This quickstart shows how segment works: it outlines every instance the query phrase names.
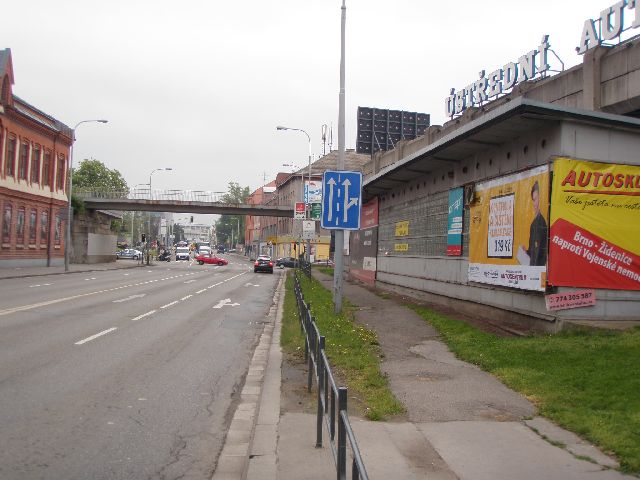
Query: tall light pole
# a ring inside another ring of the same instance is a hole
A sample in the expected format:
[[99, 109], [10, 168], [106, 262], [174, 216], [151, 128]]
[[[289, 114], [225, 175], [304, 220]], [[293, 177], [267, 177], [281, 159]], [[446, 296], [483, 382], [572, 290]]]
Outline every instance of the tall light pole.
[[72, 140], [70, 149], [69, 164], [69, 173], [68, 177], [69, 181], [68, 190], [68, 213], [64, 255], [65, 272], [69, 271], [70, 250], [71, 242], [71, 223], [73, 214], [72, 201], [72, 190], [73, 184], [72, 180], [73, 168], [73, 154], [75, 138], [75, 131], [81, 124], [94, 122], [101, 123], [108, 123], [108, 120], [100, 119], [93, 119], [91, 120], [84, 120], [77, 123], [72, 130]]
[[[276, 126], [277, 130], [286, 130], [297, 131], [301, 132], [305, 134], [308, 140], [308, 175], [309, 189], [310, 191], [311, 173], [311, 140], [309, 135], [306, 131], [302, 129], [282, 126]], [[309, 194], [305, 195], [304, 175], [303, 174], [302, 191], [302, 199], [305, 204], [305, 218], [308, 219], [309, 217], [309, 210], [308, 206]], [[307, 242], [305, 256], [307, 261], [310, 262], [310, 239], [307, 239]]]
[[[152, 175], [157, 171], [170, 171], [173, 169], [170, 167], [164, 167], [162, 168], [158, 168], [151, 171], [149, 178], [149, 199], [152, 200]], [[148, 245], [151, 240], [151, 212], [149, 212], [148, 224], [149, 236], [147, 240]], [[149, 248], [147, 248], [147, 265], [149, 265]]]

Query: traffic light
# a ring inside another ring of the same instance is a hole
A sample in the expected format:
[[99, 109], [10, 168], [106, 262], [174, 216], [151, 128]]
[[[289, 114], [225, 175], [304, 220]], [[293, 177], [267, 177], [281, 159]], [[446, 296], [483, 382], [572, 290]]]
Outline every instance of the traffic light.
[[146, 234], [142, 233], [141, 238], [142, 243], [145, 243], [146, 241]]

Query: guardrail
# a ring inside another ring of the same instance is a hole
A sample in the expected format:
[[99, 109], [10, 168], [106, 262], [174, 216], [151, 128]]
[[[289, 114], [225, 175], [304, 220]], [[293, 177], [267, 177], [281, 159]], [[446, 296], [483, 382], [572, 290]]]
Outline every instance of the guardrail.
[[341, 480], [346, 479], [347, 450], [347, 440], [351, 451], [351, 478], [357, 480], [368, 480], [368, 476], [360, 454], [355, 435], [351, 427], [347, 411], [347, 387], [337, 387], [325, 350], [325, 337], [320, 334], [314, 318], [311, 313], [311, 306], [305, 302], [299, 280], [298, 275], [294, 275], [294, 288], [301, 325], [301, 330], [305, 335], [305, 359], [308, 363], [308, 371], [307, 388], [311, 393], [313, 374], [315, 372], [317, 391], [316, 448], [322, 447], [323, 439], [323, 419], [329, 435], [329, 443], [336, 466], [337, 478]]
[[300, 259], [298, 263], [298, 268], [309, 278], [311, 278], [311, 263], [303, 259]]

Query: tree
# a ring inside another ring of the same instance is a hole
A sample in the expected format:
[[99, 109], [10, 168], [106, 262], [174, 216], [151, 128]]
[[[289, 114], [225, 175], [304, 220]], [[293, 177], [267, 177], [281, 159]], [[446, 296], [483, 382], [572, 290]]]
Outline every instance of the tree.
[[[110, 169], [98, 160], [93, 159], [91, 160], [85, 159], [80, 164], [78, 168], [72, 170], [72, 176], [73, 192], [77, 189], [89, 189], [98, 191], [113, 192], [124, 192], [117, 196], [124, 196], [128, 190], [128, 185], [118, 170]], [[84, 202], [73, 194], [71, 200], [74, 214], [79, 214], [84, 213]], [[125, 223], [121, 221], [112, 221], [111, 230], [119, 231]]]
[[[223, 243], [230, 243], [232, 229], [235, 243], [244, 244], [245, 215], [221, 215], [216, 224], [216, 230], [218, 238], [218, 242]], [[231, 204], [246, 203], [250, 195], [250, 191], [249, 187], [241, 187], [237, 182], [229, 182], [228, 187], [228, 191], [222, 196], [221, 200], [225, 203]], [[238, 236], [238, 228], [239, 230], [239, 239]]]
[[113, 192], [124, 192], [128, 190], [127, 184], [120, 172], [114, 169], [110, 169], [100, 161], [94, 159], [90, 160], [86, 159], [82, 161], [77, 169], [74, 168], [72, 173], [73, 177], [73, 188], [78, 188], [98, 190]]

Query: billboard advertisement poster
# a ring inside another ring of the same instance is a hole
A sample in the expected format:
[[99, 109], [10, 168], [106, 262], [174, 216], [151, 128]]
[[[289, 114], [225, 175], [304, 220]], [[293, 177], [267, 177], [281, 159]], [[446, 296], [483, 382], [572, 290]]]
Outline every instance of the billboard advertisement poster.
[[309, 204], [318, 203], [322, 203], [322, 180], [306, 180], [305, 183], [305, 190], [304, 194], [305, 198], [305, 203]]
[[549, 168], [547, 164], [525, 171], [476, 184], [475, 189], [475, 201], [470, 207], [470, 233], [468, 281], [492, 284], [528, 290], [544, 291], [546, 286], [549, 196]]
[[464, 205], [463, 204], [464, 188], [457, 188], [449, 191], [448, 206], [447, 246], [446, 253], [449, 256], [462, 256], [462, 240], [463, 218]]
[[628, 290], [640, 290], [640, 195], [640, 166], [600, 163], [563, 158], [554, 160], [554, 176], [551, 203], [551, 224], [549, 244], [549, 283], [553, 285]]
[[303, 202], [295, 202], [294, 214], [294, 218], [297, 219], [302, 219], [306, 218], [306, 210], [305, 203]]
[[374, 198], [362, 206], [361, 215], [361, 223], [360, 228], [365, 229], [374, 227], [378, 226], [379, 216], [379, 203], [378, 197]]

